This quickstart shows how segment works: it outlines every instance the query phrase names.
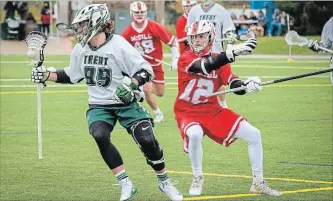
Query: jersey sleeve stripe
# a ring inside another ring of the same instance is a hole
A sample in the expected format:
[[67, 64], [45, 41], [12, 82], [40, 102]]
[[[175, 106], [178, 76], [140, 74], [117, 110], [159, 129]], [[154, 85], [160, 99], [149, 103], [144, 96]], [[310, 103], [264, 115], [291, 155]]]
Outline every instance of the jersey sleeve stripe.
[[189, 73], [188, 70], [195, 62], [201, 60], [201, 58], [197, 58], [195, 59], [185, 68], [185, 72], [188, 73]]
[[170, 46], [174, 43], [175, 37], [173, 35], [168, 44]]
[[178, 42], [182, 42], [188, 39], [186, 38], [188, 37], [184, 37], [179, 39], [178, 38]]

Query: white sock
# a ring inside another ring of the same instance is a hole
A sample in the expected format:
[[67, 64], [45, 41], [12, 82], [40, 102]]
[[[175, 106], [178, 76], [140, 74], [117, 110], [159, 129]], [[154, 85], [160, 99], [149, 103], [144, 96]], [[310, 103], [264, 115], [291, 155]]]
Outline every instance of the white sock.
[[161, 114], [162, 113], [160, 109], [158, 108], [152, 112], [154, 112], [154, 114]]
[[220, 100], [220, 105], [224, 108], [228, 108], [226, 101], [227, 100]]
[[246, 121], [244, 120], [240, 123], [239, 127], [234, 136], [235, 138], [239, 138], [244, 140], [248, 142], [248, 148], [249, 156], [251, 163], [253, 179], [253, 182], [258, 183], [262, 182], [263, 180], [263, 152], [261, 138], [261, 134], [259, 130], [251, 125]]
[[194, 176], [201, 175], [202, 175], [202, 165], [203, 151], [201, 142], [203, 138], [203, 132], [202, 128], [198, 125], [194, 125], [194, 126], [189, 127], [186, 132], [186, 134], [189, 139], [189, 144], [188, 151], [192, 166], [192, 169]]

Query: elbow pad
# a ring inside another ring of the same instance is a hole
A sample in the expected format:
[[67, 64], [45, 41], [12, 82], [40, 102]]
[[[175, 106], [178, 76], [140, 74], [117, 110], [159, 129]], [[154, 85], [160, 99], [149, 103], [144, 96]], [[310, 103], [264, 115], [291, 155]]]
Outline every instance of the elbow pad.
[[[234, 79], [229, 83], [229, 87], [230, 89], [237, 88], [243, 86], [244, 86], [244, 82], [242, 80], [238, 79]], [[243, 90], [241, 91], [233, 92], [237, 95], [243, 95], [247, 93], [245, 92], [247, 91]]]
[[133, 78], [137, 80], [138, 82], [138, 86], [144, 85], [145, 83], [150, 81], [151, 77], [151, 76], [146, 70], [142, 69], [140, 70], [134, 74]]
[[57, 70], [56, 72], [57, 76], [57, 80], [56, 83], [69, 84], [67, 83], [72, 84], [73, 84], [70, 79], [70, 78], [66, 73], [64, 70]]
[[201, 73], [206, 75], [210, 73], [211, 71], [219, 69], [220, 67], [230, 63], [229, 59], [227, 57], [225, 52], [223, 52], [217, 55], [211, 55], [205, 59], [197, 61], [190, 67], [189, 71], [195, 73]]

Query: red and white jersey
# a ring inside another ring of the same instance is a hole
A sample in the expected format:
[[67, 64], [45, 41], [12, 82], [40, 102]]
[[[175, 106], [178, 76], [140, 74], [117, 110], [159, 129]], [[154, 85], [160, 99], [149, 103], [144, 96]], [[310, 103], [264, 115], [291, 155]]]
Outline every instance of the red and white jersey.
[[[170, 46], [173, 44], [176, 39], [167, 29], [160, 24], [154, 21], [150, 20], [146, 20], [142, 28], [136, 28], [133, 22], [125, 29], [122, 35], [127, 41], [139, 51], [141, 55], [147, 55], [156, 59], [162, 60], [163, 58], [162, 42]], [[144, 57], [152, 66], [157, 66], [161, 64], [161, 63], [148, 58]]]
[[180, 50], [180, 54], [181, 54], [185, 51], [190, 50], [190, 46], [185, 46], [183, 42], [187, 40], [187, 35], [185, 29], [187, 22], [187, 16], [184, 14], [178, 18], [175, 27], [176, 25], [176, 30], [179, 46]]
[[218, 70], [213, 71], [208, 75], [202, 75], [188, 72], [189, 67], [193, 65], [194, 62], [205, 59], [204, 57], [199, 57], [191, 51], [186, 51], [180, 56], [178, 63], [178, 94], [175, 103], [174, 107], [174, 111], [176, 118], [180, 118], [184, 115], [199, 116], [206, 115], [213, 115], [219, 112], [222, 108], [219, 103], [217, 96], [207, 98], [205, 95], [215, 92], [223, 85], [228, 85], [231, 80], [238, 77], [232, 73], [230, 64], [223, 66]]

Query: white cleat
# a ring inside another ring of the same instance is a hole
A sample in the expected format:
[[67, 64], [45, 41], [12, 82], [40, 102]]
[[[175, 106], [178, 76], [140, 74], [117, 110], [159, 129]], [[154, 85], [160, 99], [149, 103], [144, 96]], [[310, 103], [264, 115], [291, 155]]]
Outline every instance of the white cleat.
[[181, 201], [183, 200], [183, 196], [181, 192], [176, 188], [174, 186], [170, 179], [168, 179], [164, 181], [158, 181], [158, 185], [160, 190], [167, 195], [171, 200], [172, 201]]
[[196, 175], [198, 176], [194, 176], [193, 179], [192, 184], [189, 190], [189, 195], [192, 196], [197, 196], [201, 195], [202, 191], [202, 187], [203, 185], [204, 179], [202, 175]]
[[252, 183], [250, 190], [250, 193], [259, 194], [261, 194], [273, 196], [280, 196], [283, 194], [278, 191], [269, 187], [266, 181], [263, 181], [259, 183]]
[[125, 201], [129, 200], [136, 194], [137, 190], [136, 188], [128, 178], [124, 178], [126, 179], [122, 179], [119, 183], [120, 184], [122, 189], [121, 190], [121, 194], [120, 201]]
[[154, 123], [159, 123], [163, 121], [164, 121], [163, 113], [156, 113], [155, 116], [156, 116], [154, 120]]

